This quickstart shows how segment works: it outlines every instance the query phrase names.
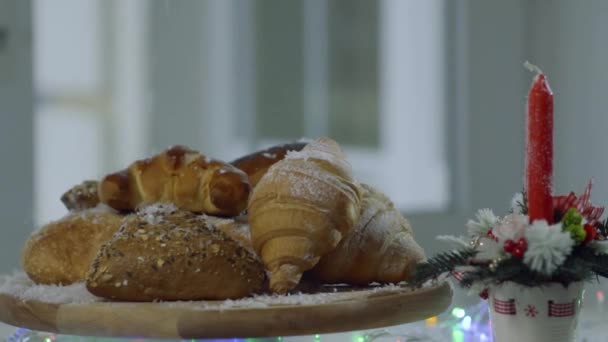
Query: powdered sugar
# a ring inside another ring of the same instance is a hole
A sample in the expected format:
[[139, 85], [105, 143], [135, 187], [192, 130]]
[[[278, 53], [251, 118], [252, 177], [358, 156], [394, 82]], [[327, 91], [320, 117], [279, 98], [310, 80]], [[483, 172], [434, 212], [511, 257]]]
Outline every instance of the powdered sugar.
[[356, 299], [360, 299], [364, 296], [374, 296], [382, 294], [389, 294], [395, 292], [409, 292], [415, 290], [398, 284], [389, 284], [372, 288], [360, 289], [356, 291], [347, 286], [326, 286], [322, 292], [314, 293], [300, 293], [284, 295], [261, 295], [235, 300], [196, 302], [179, 302], [165, 303], [165, 305], [174, 306], [187, 306], [194, 309], [201, 310], [217, 310], [222, 311], [236, 309], [266, 308], [280, 306], [307, 305], [318, 305], [329, 304]]
[[23, 300], [34, 300], [43, 302], [56, 304], [73, 303], [90, 303], [103, 300], [91, 294], [87, 291], [84, 283], [77, 283], [65, 286], [53, 285], [36, 285], [29, 279], [25, 273], [18, 272], [10, 276], [0, 276], [0, 293], [19, 298]]
[[103, 203], [99, 203], [96, 207], [90, 208], [82, 210], [78, 210], [70, 211], [64, 216], [57, 220], [51, 221], [46, 224], [34, 227], [33, 233], [38, 232], [42, 227], [70, 218], [78, 218], [90, 221], [94, 224], [100, 223], [96, 214], [102, 214], [107, 213], [118, 214], [118, 212], [112, 208]]
[[291, 161], [283, 163], [278, 163], [272, 166], [260, 183], [269, 181], [284, 184], [281, 188], [285, 195], [307, 200], [314, 202], [323, 202], [329, 205], [336, 204], [335, 201], [336, 192], [342, 192], [350, 196], [354, 196], [353, 190], [340, 178], [334, 174], [323, 170], [317, 164], [304, 162]]
[[201, 157], [201, 155], [199, 153], [191, 151], [184, 154], [184, 160], [186, 165], [188, 165], [195, 161], [199, 160]]
[[300, 151], [288, 151], [284, 159], [301, 159], [305, 160], [312, 159], [325, 160], [334, 163], [336, 159], [335, 155], [329, 152], [316, 149], [304, 149]]
[[171, 203], [155, 203], [139, 208], [138, 210], [138, 214], [145, 219], [147, 223], [152, 225], [161, 223], [163, 221], [163, 217], [170, 213], [174, 212], [179, 209], [173, 204]]
[[103, 203], [99, 203], [96, 207], [79, 211], [71, 212], [70, 214], [74, 215], [78, 215], [84, 220], [92, 220], [94, 224], [97, 224], [94, 214], [98, 214], [109, 213], [117, 214], [118, 212], [112, 208]]
[[210, 224], [213, 226], [219, 226], [232, 224], [236, 221], [232, 218], [229, 218], [213, 216], [202, 213], [197, 215], [201, 220]]
[[339, 145], [334, 141], [328, 138], [320, 138], [308, 144], [300, 151], [288, 151], [284, 159], [286, 160], [293, 159], [298, 159], [306, 161], [310, 159], [320, 161], [324, 161], [330, 164], [340, 176], [348, 179], [352, 179], [352, 169]]
[[[197, 310], [219, 310], [263, 308], [275, 306], [298, 305], [315, 305], [328, 304], [350, 300], [359, 299], [365, 296], [372, 296], [402, 292], [410, 292], [416, 290], [400, 284], [390, 284], [367, 288], [352, 288], [344, 285], [330, 286], [325, 286], [321, 292], [315, 293], [301, 293], [286, 295], [259, 295], [236, 300], [206, 301], [159, 302], [159, 305], [165, 305], [171, 307], [185, 306]], [[10, 276], [0, 276], [0, 293], [24, 300], [31, 300], [54, 304], [83, 304], [106, 301], [89, 293], [86, 288], [84, 283], [78, 283], [66, 286], [48, 285], [36, 285], [22, 272], [18, 272]]]

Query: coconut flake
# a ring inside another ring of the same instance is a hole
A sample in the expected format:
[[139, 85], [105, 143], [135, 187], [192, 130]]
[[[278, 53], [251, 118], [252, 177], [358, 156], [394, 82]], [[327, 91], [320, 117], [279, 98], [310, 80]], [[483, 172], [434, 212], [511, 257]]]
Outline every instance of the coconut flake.
[[153, 225], [161, 223], [164, 219], [165, 216], [174, 212], [179, 209], [172, 203], [155, 203], [139, 208], [137, 214], [145, 220], [149, 224]]
[[70, 285], [63, 286], [59, 285], [38, 285], [28, 278], [26, 274], [22, 272], [16, 272], [11, 276], [0, 276], [0, 293], [12, 296], [24, 300], [31, 300], [54, 304], [77, 303], [89, 303], [102, 301], [102, 299], [91, 294], [87, 290], [84, 282], [75, 283]]
[[[185, 307], [197, 310], [217, 310], [221, 311], [233, 309], [246, 309], [265, 308], [275, 306], [308, 305], [315, 305], [328, 304], [360, 298], [363, 292], [368, 295], [388, 294], [394, 292], [413, 292], [415, 288], [406, 287], [404, 283], [399, 284], [390, 284], [378, 286], [371, 288], [351, 288], [345, 285], [325, 286], [321, 293], [300, 293], [284, 295], [259, 295], [235, 300], [209, 301], [192, 301], [158, 302], [159, 305], [165, 305], [169, 307]], [[0, 276], [0, 293], [24, 300], [30, 300], [53, 304], [84, 304], [98, 302], [107, 302], [107, 300], [93, 295], [87, 291], [85, 284], [81, 282], [65, 286], [53, 285], [37, 285], [30, 280], [24, 272], [16, 272], [12, 275], [6, 276]], [[429, 282], [423, 286], [436, 286], [435, 282]]]
[[[350, 287], [337, 285], [339, 286], [327, 286], [323, 292], [315, 293], [299, 293], [283, 295], [259, 295], [235, 300], [213, 301], [196, 301], [166, 302], [163, 304], [173, 307], [177, 307], [186, 306], [193, 309], [206, 311], [209, 310], [217, 310], [222, 311], [234, 309], [266, 308], [276, 306], [311, 305], [317, 305], [328, 304], [360, 298], [361, 296], [361, 291], [352, 291]], [[386, 293], [408, 291], [413, 291], [414, 289], [405, 287], [400, 284], [389, 284], [369, 289], [365, 289], [367, 294], [371, 294], [376, 295]], [[340, 289], [346, 289], [346, 291], [340, 291]]]
[[301, 159], [305, 160], [312, 159], [325, 160], [334, 163], [336, 160], [336, 156], [329, 152], [323, 151], [316, 149], [304, 149], [300, 151], [291, 150], [286, 153], [285, 159]]

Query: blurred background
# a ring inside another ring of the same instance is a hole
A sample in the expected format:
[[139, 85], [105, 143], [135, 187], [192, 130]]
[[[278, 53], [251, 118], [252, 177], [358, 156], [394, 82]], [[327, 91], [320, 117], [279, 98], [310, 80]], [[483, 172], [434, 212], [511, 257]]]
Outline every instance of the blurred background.
[[285, 1], [277, 0], [156, 0], [0, 0], [0, 150], [4, 158], [0, 181], [0, 212], [2, 219], [0, 245], [0, 272], [5, 273], [17, 268], [20, 248], [35, 227], [67, 213], [58, 199], [65, 190], [85, 179], [95, 179], [174, 144], [186, 144], [208, 155], [228, 161], [265, 146], [308, 137], [331, 136], [343, 145], [359, 180], [373, 184], [389, 194], [415, 227], [417, 238], [430, 254], [446, 248], [433, 240], [437, 234], [459, 234], [477, 208], [488, 207], [504, 215], [515, 192], [521, 190], [524, 162], [524, 126], [526, 95], [533, 76], [522, 66], [526, 60], [538, 65], [547, 74], [555, 94], [555, 192], [581, 191], [592, 176], [596, 178], [593, 201], [608, 204], [608, 158], [605, 153], [608, 99], [608, 48], [604, 38], [608, 30], [608, 1], [529, 0], [501, 1], [328, 0]]

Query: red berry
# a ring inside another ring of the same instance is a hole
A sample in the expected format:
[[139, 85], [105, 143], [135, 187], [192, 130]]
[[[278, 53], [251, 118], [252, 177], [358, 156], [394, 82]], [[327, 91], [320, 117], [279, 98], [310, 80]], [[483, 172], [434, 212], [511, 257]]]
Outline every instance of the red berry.
[[516, 247], [515, 247], [511, 253], [514, 257], [518, 258], [522, 258], [525, 252], [525, 251], [518, 246]]
[[587, 243], [596, 239], [597, 235], [598, 235], [597, 230], [596, 228], [589, 224], [585, 224], [584, 227], [585, 233], [586, 231], [586, 236], [584, 242]]
[[527, 244], [527, 240], [523, 237], [519, 239], [516, 245], [524, 251], [526, 251], [528, 246]]
[[504, 250], [509, 253], [512, 253], [514, 249], [517, 245], [516, 244], [513, 240], [509, 239], [510, 240], [506, 240], [504, 244]]
[[492, 230], [488, 231], [487, 236], [487, 237], [493, 240], [498, 241], [498, 240], [494, 234], [493, 233]]
[[489, 293], [488, 289], [484, 289], [479, 295], [482, 299], [486, 300], [489, 296]]

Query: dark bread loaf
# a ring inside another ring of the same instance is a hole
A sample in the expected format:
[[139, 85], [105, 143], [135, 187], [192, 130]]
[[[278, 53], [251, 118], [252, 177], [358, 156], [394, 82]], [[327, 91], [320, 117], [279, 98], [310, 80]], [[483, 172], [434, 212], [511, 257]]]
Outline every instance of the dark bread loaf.
[[142, 208], [136, 213], [126, 217], [118, 233], [102, 247], [93, 264], [87, 279], [87, 289], [96, 296], [113, 299], [129, 301], [178, 300], [225, 299], [243, 297], [262, 291], [265, 279], [265, 272], [261, 261], [251, 252], [210, 224], [203, 217], [187, 211], [179, 210], [174, 205], [155, 205]]

